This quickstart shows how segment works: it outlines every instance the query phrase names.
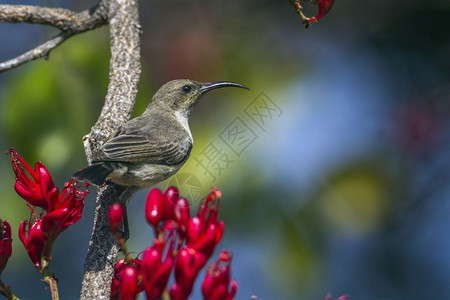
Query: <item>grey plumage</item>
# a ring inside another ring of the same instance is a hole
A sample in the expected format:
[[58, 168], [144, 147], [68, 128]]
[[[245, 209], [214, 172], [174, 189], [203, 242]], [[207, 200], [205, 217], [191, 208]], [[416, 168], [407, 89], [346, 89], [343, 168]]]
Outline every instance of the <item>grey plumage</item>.
[[200, 83], [195, 81], [183, 79], [169, 82], [160, 88], [154, 96], [142, 116], [133, 119], [119, 127], [93, 157], [92, 165], [75, 173], [74, 178], [92, 183], [98, 186], [102, 185], [107, 179], [121, 185], [142, 188], [155, 184], [166, 179], [177, 172], [189, 157], [193, 144], [192, 136], [188, 124], [188, 119], [194, 105], [203, 94], [210, 90], [221, 87], [233, 87], [248, 88], [237, 83], [227, 82]]

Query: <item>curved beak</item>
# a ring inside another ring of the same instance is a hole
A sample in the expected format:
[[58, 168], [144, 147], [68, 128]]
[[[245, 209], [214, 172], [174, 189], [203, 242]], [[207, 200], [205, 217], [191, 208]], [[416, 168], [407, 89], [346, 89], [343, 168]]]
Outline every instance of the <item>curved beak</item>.
[[203, 94], [209, 91], [217, 88], [228, 87], [236, 87], [245, 89], [250, 90], [249, 88], [241, 84], [232, 82], [222, 81], [216, 81], [218, 82], [202, 83], [202, 84], [200, 88], [200, 93]]

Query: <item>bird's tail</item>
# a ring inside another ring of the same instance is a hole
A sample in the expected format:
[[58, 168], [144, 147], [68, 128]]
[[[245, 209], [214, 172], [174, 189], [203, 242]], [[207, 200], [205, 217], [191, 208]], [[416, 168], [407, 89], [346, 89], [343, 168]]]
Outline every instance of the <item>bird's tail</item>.
[[72, 176], [74, 178], [81, 181], [85, 181], [95, 185], [99, 186], [103, 185], [107, 177], [107, 176], [113, 171], [102, 164], [95, 164], [86, 168], [74, 173]]

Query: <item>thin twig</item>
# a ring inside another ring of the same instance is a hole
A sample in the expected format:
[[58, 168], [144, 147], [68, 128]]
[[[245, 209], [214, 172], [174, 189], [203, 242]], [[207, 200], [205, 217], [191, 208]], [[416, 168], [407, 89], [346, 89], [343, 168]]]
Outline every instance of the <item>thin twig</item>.
[[0, 5], [0, 23], [19, 23], [42, 24], [52, 26], [61, 30], [61, 33], [46, 42], [31, 50], [10, 60], [0, 63], [0, 72], [12, 69], [32, 60], [42, 57], [48, 57], [51, 50], [58, 46], [67, 39], [73, 35], [94, 29], [107, 23], [106, 0], [101, 0], [97, 5], [87, 10], [77, 13], [71, 11], [66, 9], [18, 5]]
[[21, 300], [13, 294], [10, 286], [6, 285], [0, 280], [0, 295], [4, 296], [5, 297], [9, 300]]
[[[45, 283], [49, 286], [52, 297], [52, 300], [59, 300], [58, 286], [58, 282], [56, 278], [49, 268], [50, 258], [46, 256], [42, 256], [44, 257], [41, 257], [41, 265], [39, 270], [38, 270], [42, 275]], [[44, 250], [44, 253], [48, 253], [51, 252], [51, 243], [47, 244]]]
[[45, 282], [49, 285], [52, 298], [52, 300], [59, 300], [58, 286], [57, 281], [54, 277], [49, 277], [45, 279]]
[[59, 45], [72, 35], [71, 33], [63, 32], [58, 35], [37, 47], [15, 58], [8, 60], [4, 62], [0, 63], [0, 72], [6, 71], [19, 66], [29, 61], [37, 59], [44, 56], [47, 60], [50, 51]]
[[[290, 4], [294, 7], [298, 15], [301, 17], [302, 21], [303, 24], [305, 28], [309, 28], [310, 24], [310, 23], [307, 16], [305, 16], [302, 10], [303, 10], [303, 8], [300, 2], [300, 0], [289, 0]], [[310, 1], [313, 3], [315, 3], [315, 1]]]

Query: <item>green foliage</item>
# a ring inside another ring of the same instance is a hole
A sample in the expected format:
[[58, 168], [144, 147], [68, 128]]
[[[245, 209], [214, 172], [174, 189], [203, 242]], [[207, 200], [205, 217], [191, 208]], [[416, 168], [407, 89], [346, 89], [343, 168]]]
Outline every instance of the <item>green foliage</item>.
[[[109, 56], [104, 54], [109, 53], [107, 35], [106, 28], [74, 37], [52, 52], [48, 61], [37, 60], [21, 68], [15, 77], [11, 78], [8, 87], [4, 93], [1, 111], [1, 127], [5, 134], [6, 145], [15, 147], [30, 161], [42, 160], [53, 172], [58, 172], [69, 165], [72, 170], [80, 167], [85, 160], [81, 140], [84, 135], [88, 133], [98, 117], [106, 95], [108, 80]], [[149, 89], [142, 88], [139, 95], [147, 99], [141, 103], [148, 101]]]
[[[1, 111], [1, 127], [4, 131], [7, 145], [15, 146], [30, 161], [42, 160], [50, 168], [61, 168], [76, 156], [81, 158], [82, 150], [80, 141], [83, 135], [87, 133], [101, 107], [102, 99], [106, 89], [107, 80], [106, 76], [108, 65], [108, 58], [103, 55], [107, 50], [107, 43], [99, 43], [97, 36], [102, 32], [76, 37], [52, 52], [49, 61], [39, 60], [27, 65], [11, 80], [5, 93]], [[91, 49], [92, 39], [97, 39], [97, 49]]]

